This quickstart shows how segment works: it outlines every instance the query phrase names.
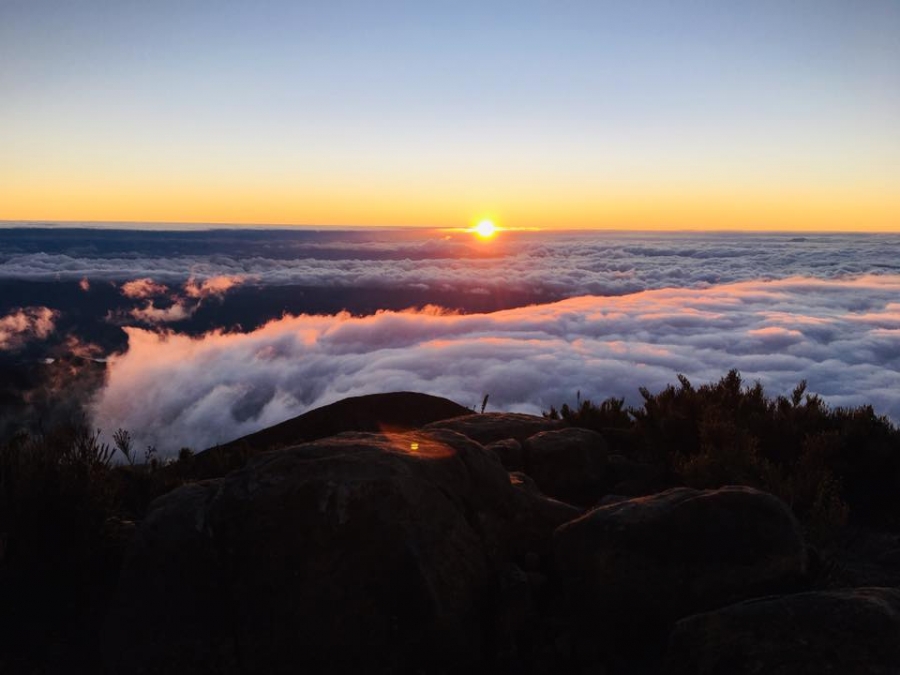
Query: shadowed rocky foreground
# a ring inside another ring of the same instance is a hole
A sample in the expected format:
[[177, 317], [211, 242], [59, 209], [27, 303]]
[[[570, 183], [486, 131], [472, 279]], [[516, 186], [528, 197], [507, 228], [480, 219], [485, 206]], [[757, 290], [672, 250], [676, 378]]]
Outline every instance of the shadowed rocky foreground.
[[103, 634], [103, 660], [112, 673], [190, 673], [369, 672], [373, 673], [556, 672], [766, 673], [895, 672], [900, 666], [900, 591], [886, 587], [807, 592], [808, 558], [800, 528], [786, 505], [769, 494], [739, 486], [703, 491], [680, 487], [635, 497], [616, 496], [616, 488], [642, 474], [651, 486], [654, 471], [610, 454], [603, 435], [531, 416], [496, 413], [456, 417], [400, 433], [346, 433], [261, 454], [222, 478], [181, 487], [156, 500], [131, 542]]
[[[4, 672], [106, 672], [114, 674], [211, 673], [668, 673], [891, 673], [900, 671], [900, 593], [896, 562], [882, 556], [876, 573], [855, 575], [889, 582], [883, 586], [824, 588], [822, 561], [787, 504], [769, 493], [742, 485], [703, 490], [673, 485], [673, 477], [610, 434], [565, 425], [562, 420], [508, 413], [472, 413], [442, 399], [409, 393], [349, 399], [263, 433], [189, 458], [197, 479], [181, 481], [150, 503], [139, 523], [121, 519], [104, 525], [106, 581], [84, 582], [95, 596], [79, 614], [84, 629], [48, 635], [49, 653], [55, 640], [82, 639], [91, 657], [65, 663], [58, 657], [38, 664], [5, 656]], [[13, 596], [25, 614], [24, 596]]]

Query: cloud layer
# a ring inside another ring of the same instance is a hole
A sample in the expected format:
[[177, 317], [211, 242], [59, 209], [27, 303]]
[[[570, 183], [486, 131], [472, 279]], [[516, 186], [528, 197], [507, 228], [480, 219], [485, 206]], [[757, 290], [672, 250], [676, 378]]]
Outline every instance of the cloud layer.
[[465, 405], [476, 405], [487, 392], [492, 408], [536, 413], [575, 398], [575, 391], [595, 400], [618, 395], [638, 404], [637, 386], [660, 389], [682, 372], [696, 382], [711, 381], [736, 367], [750, 380], [759, 379], [772, 394], [789, 392], [801, 378], [833, 405], [873, 404], [878, 411], [900, 421], [900, 274], [828, 279], [803, 277], [645, 291], [616, 297], [582, 296], [551, 303], [486, 314], [452, 314], [433, 307], [418, 311], [382, 312], [369, 316], [289, 316], [247, 333], [211, 332], [199, 338], [127, 327], [130, 349], [110, 361], [109, 381], [94, 403], [94, 422], [109, 432], [121, 427], [131, 430], [142, 444], [152, 444], [168, 454], [185, 445], [198, 449], [224, 442], [341, 398], [380, 391], [415, 390], [448, 397]]
[[471, 234], [433, 231], [332, 233], [251, 231], [238, 234], [208, 233], [204, 239], [196, 233], [119, 233], [115, 247], [96, 233], [91, 246], [45, 248], [33, 251], [23, 244], [0, 250], [0, 278], [126, 281], [138, 279], [153, 284], [182, 285], [190, 276], [199, 279], [244, 277], [259, 285], [296, 285], [320, 287], [411, 288], [472, 293], [524, 291], [550, 299], [579, 295], [616, 295], [672, 286], [694, 287], [738, 281], [796, 275], [831, 278], [873, 272], [900, 273], [895, 253], [900, 247], [899, 235], [811, 235], [800, 237], [791, 234], [543, 233], [507, 232], [488, 242], [475, 241]]

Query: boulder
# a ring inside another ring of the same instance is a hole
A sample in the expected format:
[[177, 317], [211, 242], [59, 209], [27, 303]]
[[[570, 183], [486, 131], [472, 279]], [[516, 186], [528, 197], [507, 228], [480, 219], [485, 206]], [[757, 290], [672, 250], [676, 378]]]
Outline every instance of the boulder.
[[758, 595], [791, 588], [805, 570], [806, 554], [799, 527], [789, 508], [776, 497], [747, 487], [732, 486], [706, 492], [681, 487], [648, 497], [625, 500], [597, 508], [558, 529], [554, 536], [554, 562], [574, 612], [584, 623], [609, 627], [609, 638], [618, 639], [625, 634], [644, 642], [660, 635], [676, 618]]
[[510, 472], [509, 477], [511, 484], [515, 487], [510, 502], [512, 509], [506, 513], [503, 520], [499, 525], [508, 532], [498, 534], [507, 539], [514, 533], [509, 550], [510, 554], [518, 559], [531, 553], [549, 557], [552, 551], [552, 535], [557, 527], [577, 518], [583, 514], [583, 510], [569, 504], [545, 496], [530, 477], [519, 472]]
[[511, 438], [521, 442], [537, 433], [560, 428], [562, 422], [537, 416], [518, 413], [486, 413], [478, 414], [471, 414], [434, 422], [425, 426], [423, 430], [447, 429], [460, 433], [484, 445]]
[[621, 502], [626, 501], [632, 498], [624, 495], [616, 494], [607, 494], [599, 501], [597, 505], [598, 507], [607, 506]]
[[505, 468], [511, 472], [519, 472], [524, 470], [524, 457], [521, 443], [517, 440], [513, 438], [508, 438], [484, 445], [486, 449], [494, 453], [498, 457]]
[[533, 478], [543, 493], [551, 497], [574, 504], [585, 506], [596, 503], [609, 487], [610, 475], [606, 442], [600, 434], [587, 429], [572, 427], [538, 433], [527, 439], [523, 445], [525, 472]]
[[471, 440], [451, 431], [395, 434], [350, 433], [256, 456], [243, 468], [220, 479], [184, 486], [156, 500], [135, 535], [104, 630], [104, 658], [111, 673], [159, 673], [416, 672], [468, 672], [484, 665], [487, 628], [501, 609], [496, 606], [497, 571], [509, 570], [511, 557], [549, 545], [554, 528], [574, 516], [573, 509], [514, 485], [496, 457]]
[[671, 635], [665, 662], [666, 675], [817, 675], [821, 673], [863, 673], [875, 675], [900, 672], [900, 590], [893, 588], [860, 588], [831, 591], [811, 592], [752, 600], [683, 619], [677, 623]]

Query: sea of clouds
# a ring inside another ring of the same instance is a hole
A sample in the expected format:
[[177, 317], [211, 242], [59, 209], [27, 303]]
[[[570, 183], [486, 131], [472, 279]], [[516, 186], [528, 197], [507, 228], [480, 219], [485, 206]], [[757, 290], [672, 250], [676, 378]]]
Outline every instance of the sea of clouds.
[[[171, 454], [183, 446], [200, 449], [235, 438], [347, 396], [398, 390], [424, 391], [474, 407], [489, 393], [489, 409], [538, 413], [576, 398], [624, 397], [629, 404], [640, 404], [639, 385], [658, 391], [682, 373], [696, 383], [712, 381], [736, 367], [748, 382], [759, 380], [772, 395], [787, 393], [801, 380], [833, 406], [873, 405], [878, 412], [900, 421], [900, 235], [852, 235], [520, 234], [485, 243], [443, 232], [393, 241], [388, 232], [347, 241], [306, 239], [299, 245], [215, 245], [213, 234], [206, 250], [147, 255], [142, 249], [106, 251], [0, 249], [0, 277], [23, 279], [67, 279], [120, 284], [121, 294], [142, 301], [143, 328], [116, 317], [128, 336], [128, 350], [110, 357], [107, 383], [92, 404], [93, 423], [106, 430], [130, 429], [138, 442]], [[245, 284], [381, 288], [386, 293], [403, 288], [454, 290], [464, 294], [527, 290], [536, 304], [490, 313], [456, 313], [434, 306], [358, 316], [353, 314], [282, 316], [252, 331], [214, 331], [195, 337], [178, 332], [175, 314], [210, 295], [220, 297]], [[16, 331], [44, 331], [50, 318], [33, 308], [5, 323], [9, 342]], [[161, 297], [169, 299], [166, 311], [152, 304]]]
[[638, 385], [660, 390], [681, 372], [697, 383], [714, 380], [737, 367], [748, 381], [760, 380], [771, 393], [787, 393], [803, 378], [833, 406], [873, 405], [877, 411], [900, 420], [900, 275], [827, 280], [799, 277], [718, 285], [697, 289], [662, 289], [611, 297], [583, 296], [552, 303], [485, 314], [447, 314], [436, 308], [403, 312], [382, 312], [369, 316], [288, 316], [246, 333], [211, 332], [199, 338], [129, 327], [129, 351], [110, 360], [110, 378], [94, 406], [95, 422], [104, 429], [134, 429], [139, 441], [170, 453], [182, 445], [201, 449], [246, 434], [347, 396], [398, 390], [424, 391], [473, 406], [489, 393], [491, 409], [538, 413], [580, 396], [594, 400], [623, 395], [630, 404], [639, 403]]

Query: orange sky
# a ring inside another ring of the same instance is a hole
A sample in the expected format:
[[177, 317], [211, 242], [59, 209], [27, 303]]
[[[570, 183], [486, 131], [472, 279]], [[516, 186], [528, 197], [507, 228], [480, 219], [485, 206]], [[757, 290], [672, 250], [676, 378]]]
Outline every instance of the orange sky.
[[417, 185], [378, 179], [314, 184], [261, 181], [234, 176], [216, 182], [176, 178], [110, 176], [104, 181], [89, 175], [61, 177], [10, 175], [0, 170], [0, 219], [14, 220], [113, 221], [229, 223], [339, 226], [343, 225], [460, 227], [482, 217], [492, 217], [500, 226], [513, 228], [750, 229], [885, 231], [900, 230], [900, 186], [854, 185], [819, 188], [812, 186], [762, 186], [645, 185], [580, 185], [500, 184], [492, 189], [459, 182], [454, 188]]
[[263, 4], [163, 1], [151, 3], [48, 0], [1, 5], [0, 13], [0, 220], [219, 222], [319, 226], [464, 226], [488, 214], [504, 227], [545, 228], [900, 230], [900, 5], [894, 0], [842, 3], [673, 3], [662, 0], [633, 3], [470, 2], [390, 4], [364, 2], [312, 3], [266, 0]]

